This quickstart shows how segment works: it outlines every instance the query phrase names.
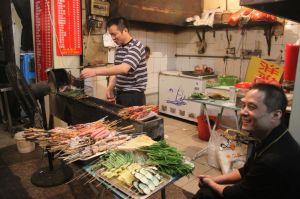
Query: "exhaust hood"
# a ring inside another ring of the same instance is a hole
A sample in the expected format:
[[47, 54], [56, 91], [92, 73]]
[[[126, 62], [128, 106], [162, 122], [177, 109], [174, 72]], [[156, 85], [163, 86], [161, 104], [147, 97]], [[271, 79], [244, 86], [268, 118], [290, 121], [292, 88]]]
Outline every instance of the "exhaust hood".
[[201, 15], [203, 8], [203, 0], [125, 0], [112, 0], [110, 7], [110, 16], [113, 17], [119, 16], [124, 17], [132, 21], [145, 22], [160, 24], [183, 26], [186, 18], [196, 15]]

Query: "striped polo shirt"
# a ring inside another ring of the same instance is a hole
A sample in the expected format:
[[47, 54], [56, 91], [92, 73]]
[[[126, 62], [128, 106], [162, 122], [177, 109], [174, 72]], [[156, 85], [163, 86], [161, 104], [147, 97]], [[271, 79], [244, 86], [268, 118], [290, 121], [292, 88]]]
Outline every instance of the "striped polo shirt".
[[121, 45], [116, 49], [115, 60], [114, 64], [116, 65], [120, 64], [125, 63], [131, 66], [131, 68], [127, 74], [116, 75], [116, 89], [120, 91], [135, 91], [144, 92], [146, 88], [147, 82], [147, 69], [146, 62], [145, 49], [142, 43], [136, 39], [132, 39], [131, 41], [124, 45]]

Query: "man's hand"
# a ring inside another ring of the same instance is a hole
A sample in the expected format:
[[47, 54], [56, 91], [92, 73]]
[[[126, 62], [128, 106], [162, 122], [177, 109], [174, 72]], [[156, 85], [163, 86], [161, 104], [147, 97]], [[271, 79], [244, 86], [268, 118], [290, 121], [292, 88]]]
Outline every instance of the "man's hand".
[[212, 178], [206, 177], [208, 178], [203, 178], [203, 184], [205, 184], [211, 187], [213, 185], [217, 183], [215, 182], [214, 182]]
[[214, 177], [207, 175], [200, 175], [199, 178], [199, 186], [200, 188], [204, 186], [206, 186], [210, 187], [214, 190], [221, 196], [223, 195], [223, 191], [225, 187], [224, 185], [219, 184], [215, 181]]
[[211, 176], [207, 175], [202, 175], [198, 176], [199, 178], [199, 187], [201, 187], [205, 185], [207, 185], [204, 180], [204, 179], [209, 178], [211, 178]]
[[205, 185], [210, 187], [214, 190], [221, 196], [223, 196], [223, 192], [224, 188], [230, 184], [236, 183], [237, 181], [241, 180], [241, 175], [239, 171], [240, 170], [235, 170], [231, 172], [230, 173], [212, 177], [213, 176], [205, 175], [200, 175], [199, 178], [199, 185], [200, 187]]
[[204, 178], [203, 180], [204, 184], [205, 184], [210, 187], [214, 190], [221, 196], [223, 196], [223, 191], [226, 186], [227, 185], [222, 185], [217, 183], [211, 178]]
[[109, 87], [106, 91], [106, 95], [107, 101], [114, 103], [115, 103], [115, 98], [114, 94], [113, 89], [109, 89]]
[[86, 68], [82, 70], [80, 76], [82, 78], [86, 78], [93, 77], [97, 75], [96, 70], [97, 69], [88, 68]]

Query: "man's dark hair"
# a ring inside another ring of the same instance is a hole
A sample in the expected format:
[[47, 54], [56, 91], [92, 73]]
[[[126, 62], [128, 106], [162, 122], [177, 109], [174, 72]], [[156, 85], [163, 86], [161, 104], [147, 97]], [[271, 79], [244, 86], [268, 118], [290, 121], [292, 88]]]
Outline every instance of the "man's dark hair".
[[106, 27], [106, 29], [112, 26], [112, 25], [116, 25], [120, 31], [122, 31], [126, 28], [127, 28], [129, 32], [130, 26], [130, 25], [128, 21], [128, 20], [123, 17], [114, 17], [116, 18], [112, 18], [108, 20]]
[[263, 83], [257, 83], [259, 84], [254, 84], [251, 88], [251, 90], [256, 89], [265, 93], [265, 96], [264, 103], [267, 107], [267, 111], [270, 112], [280, 109], [283, 112], [283, 118], [286, 110], [287, 104], [288, 103], [287, 98], [282, 88], [279, 87], [275, 85]]

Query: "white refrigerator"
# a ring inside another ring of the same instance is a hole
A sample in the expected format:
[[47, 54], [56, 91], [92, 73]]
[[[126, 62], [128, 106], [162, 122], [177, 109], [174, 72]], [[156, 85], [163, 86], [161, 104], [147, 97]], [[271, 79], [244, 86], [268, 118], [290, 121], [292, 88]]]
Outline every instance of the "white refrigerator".
[[216, 75], [194, 77], [183, 75], [177, 71], [167, 71], [165, 72], [161, 72], [159, 76], [159, 109], [160, 113], [162, 113], [173, 116], [190, 121], [197, 122], [197, 116], [201, 115], [202, 109], [202, 105], [198, 103], [187, 100], [193, 92], [204, 92], [206, 87], [206, 81], [209, 79], [216, 78]]

